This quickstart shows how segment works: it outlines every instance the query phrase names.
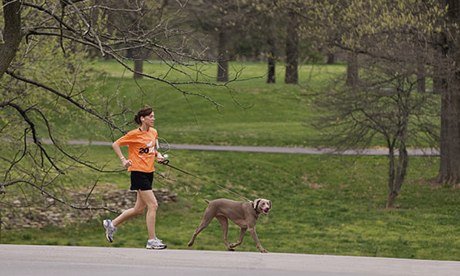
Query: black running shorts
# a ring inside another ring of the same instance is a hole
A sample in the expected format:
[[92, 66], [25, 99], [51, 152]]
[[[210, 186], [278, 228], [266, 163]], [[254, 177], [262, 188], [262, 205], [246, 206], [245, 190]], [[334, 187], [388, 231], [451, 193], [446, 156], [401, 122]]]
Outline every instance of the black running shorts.
[[131, 185], [130, 190], [136, 190], [134, 191], [141, 190], [152, 190], [152, 186], [154, 174], [153, 172], [149, 173], [136, 171], [132, 171], [131, 174]]

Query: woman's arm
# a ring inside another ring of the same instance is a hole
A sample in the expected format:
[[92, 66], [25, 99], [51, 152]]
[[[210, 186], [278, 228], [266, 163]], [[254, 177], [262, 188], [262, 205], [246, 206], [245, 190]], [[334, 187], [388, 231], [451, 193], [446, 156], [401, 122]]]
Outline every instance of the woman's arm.
[[155, 149], [156, 157], [158, 162], [161, 162], [165, 160], [165, 157], [161, 154], [162, 153], [158, 151], [159, 147], [159, 143], [157, 138], [156, 143], [156, 151]]
[[121, 160], [123, 167], [127, 168], [132, 165], [132, 161], [131, 160], [127, 160], [124, 156], [121, 150], [119, 145], [115, 142], [112, 145], [112, 147], [114, 150], [119, 159]]

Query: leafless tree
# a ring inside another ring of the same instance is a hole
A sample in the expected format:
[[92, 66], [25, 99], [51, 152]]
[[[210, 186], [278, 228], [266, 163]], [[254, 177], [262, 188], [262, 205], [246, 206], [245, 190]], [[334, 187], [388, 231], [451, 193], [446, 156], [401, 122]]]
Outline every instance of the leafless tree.
[[406, 176], [409, 163], [408, 147], [416, 145], [430, 145], [434, 147], [438, 137], [438, 129], [434, 119], [439, 115], [436, 108], [436, 96], [429, 93], [416, 93], [416, 81], [412, 73], [395, 72], [393, 67], [383, 67], [374, 63], [373, 68], [366, 67], [366, 73], [362, 76], [359, 85], [331, 88], [324, 97], [319, 100], [318, 105], [321, 109], [323, 114], [329, 114], [322, 117], [317, 123], [320, 128], [331, 128], [328, 136], [332, 143], [340, 150], [351, 149], [363, 149], [372, 147], [375, 140], [383, 141], [388, 149], [388, 191], [387, 208], [394, 208], [396, 197], [399, 195]]
[[[388, 194], [387, 207], [392, 208], [404, 182], [409, 162], [407, 151], [408, 146], [436, 147], [439, 136], [436, 121], [439, 115], [437, 96], [431, 93], [417, 93], [420, 87], [421, 76], [432, 78], [434, 64], [440, 64], [446, 59], [436, 59], [434, 47], [434, 33], [427, 22], [436, 26], [439, 14], [435, 13], [436, 7], [430, 10], [426, 4], [422, 1], [410, 6], [399, 5], [397, 1], [393, 2], [386, 2], [382, 12], [370, 3], [359, 1], [348, 2], [332, 1], [330, 2], [341, 7], [341, 14], [334, 18], [336, 22], [330, 18], [326, 20], [336, 28], [331, 37], [337, 47], [349, 52], [354, 60], [359, 55], [359, 77], [357, 68], [348, 71], [347, 80], [327, 89], [326, 97], [319, 100], [319, 104], [327, 115], [321, 119], [319, 125], [333, 127], [334, 132], [330, 134], [338, 148], [362, 148], [371, 146], [376, 141], [384, 141], [388, 149], [389, 166], [388, 173]], [[366, 17], [358, 16], [358, 9], [365, 13]], [[390, 20], [392, 24], [386, 24], [385, 20]], [[333, 6], [332, 10], [337, 10], [337, 6]]]

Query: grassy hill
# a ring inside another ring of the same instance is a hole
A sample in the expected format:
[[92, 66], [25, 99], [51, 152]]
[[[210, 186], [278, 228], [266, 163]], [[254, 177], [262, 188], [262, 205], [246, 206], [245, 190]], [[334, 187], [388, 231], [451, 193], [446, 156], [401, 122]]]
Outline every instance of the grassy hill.
[[[281, 252], [453, 260], [460, 260], [460, 246], [456, 233], [460, 229], [458, 201], [460, 190], [456, 188], [431, 186], [429, 181], [436, 175], [439, 160], [435, 157], [415, 157], [411, 159], [409, 174], [398, 200], [398, 209], [384, 210], [387, 193], [387, 157], [361, 157], [347, 156], [212, 152], [175, 150], [168, 152], [173, 165], [200, 176], [196, 178], [159, 165], [157, 170], [168, 178], [157, 177], [154, 187], [167, 188], [178, 194], [178, 202], [161, 205], [158, 213], [157, 230], [159, 237], [173, 249], [185, 249], [188, 241], [199, 222], [205, 206], [204, 199], [223, 197], [240, 200], [236, 195], [225, 191], [229, 189], [249, 198], [265, 197], [273, 201], [273, 209], [269, 216], [260, 218], [257, 228], [262, 243], [268, 251]], [[278, 84], [268, 86], [262, 76], [265, 71], [265, 64], [244, 64], [243, 78], [248, 80], [229, 84], [230, 88], [199, 87], [197, 91], [214, 99], [222, 106], [218, 107], [200, 97], [185, 96], [168, 86], [148, 80], [134, 81], [111, 62], [99, 62], [94, 65], [95, 70], [107, 72], [102, 84], [92, 88], [99, 93], [119, 93], [120, 98], [135, 110], [142, 104], [154, 105], [156, 112], [156, 126], [161, 136], [170, 143], [183, 143], [280, 146], [321, 146], [320, 134], [310, 124], [313, 114], [311, 100], [329, 80], [345, 70], [343, 66], [303, 66], [301, 72], [301, 85], [295, 86], [282, 84], [282, 70], [278, 70]], [[145, 247], [146, 233], [144, 219], [140, 217], [120, 227], [114, 244], [107, 244], [100, 220], [72, 224], [64, 228], [49, 227], [41, 229], [1, 230], [0, 243], [52, 244], [94, 246]], [[114, 184], [121, 189], [128, 189], [127, 173], [99, 173], [85, 169], [75, 169], [62, 178], [62, 184], [70, 187], [89, 188], [97, 181], [96, 189], [107, 184]], [[193, 249], [225, 250], [221, 237], [220, 226], [215, 220], [197, 239]], [[110, 147], [93, 146], [85, 154], [96, 163], [110, 169], [119, 168], [119, 162]], [[90, 128], [76, 125], [74, 137], [111, 140], [103, 126]], [[256, 251], [254, 243], [248, 234], [239, 250]], [[237, 227], [231, 226], [229, 240], [236, 240], [238, 233]], [[161, 70], [161, 64], [149, 64], [145, 70]], [[213, 74], [214, 66], [203, 68]]]
[[[89, 93], [108, 95], [114, 98], [110, 104], [115, 107], [118, 102], [126, 103], [134, 112], [144, 104], [152, 105], [156, 112], [156, 126], [162, 137], [171, 143], [182, 143], [250, 145], [304, 146], [321, 144], [317, 132], [311, 125], [314, 114], [310, 103], [316, 94], [332, 79], [345, 70], [341, 65], [327, 66], [305, 66], [300, 69], [301, 80], [299, 85], [283, 85], [283, 67], [279, 66], [277, 77], [279, 84], [265, 84], [265, 65], [258, 63], [239, 65], [233, 65], [234, 70], [241, 71], [238, 81], [230, 82], [224, 87], [209, 85], [178, 85], [179, 89], [205, 96], [213, 101], [207, 100], [202, 97], [184, 94], [169, 85], [148, 79], [133, 80], [130, 73], [123, 73], [115, 62], [101, 62], [93, 64], [96, 72], [105, 72], [99, 83], [93, 85]], [[102, 124], [90, 129], [77, 125], [73, 136], [104, 140], [109, 139], [109, 131], [102, 131], [106, 127]], [[144, 70], [148, 73], [167, 71], [164, 64], [148, 64]], [[215, 74], [215, 65], [203, 65], [200, 69], [203, 73]], [[177, 81], [188, 81], [183, 75]], [[204, 76], [199, 81], [209, 81]], [[177, 80], [172, 76], [172, 81]]]

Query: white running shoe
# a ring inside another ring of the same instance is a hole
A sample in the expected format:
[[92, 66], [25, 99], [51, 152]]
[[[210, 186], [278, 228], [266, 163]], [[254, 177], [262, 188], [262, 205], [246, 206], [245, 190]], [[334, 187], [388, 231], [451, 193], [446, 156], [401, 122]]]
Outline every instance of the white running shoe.
[[103, 221], [103, 225], [105, 229], [106, 233], [106, 237], [109, 242], [113, 242], [113, 236], [115, 233], [117, 229], [113, 224], [111, 220], [109, 219], [107, 219]]
[[159, 250], [167, 248], [167, 245], [162, 243], [162, 241], [160, 239], [156, 238], [155, 239], [147, 241], [146, 249], [154, 249]]

